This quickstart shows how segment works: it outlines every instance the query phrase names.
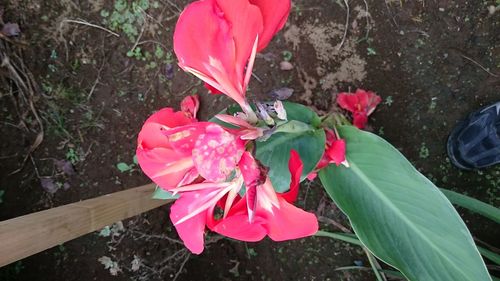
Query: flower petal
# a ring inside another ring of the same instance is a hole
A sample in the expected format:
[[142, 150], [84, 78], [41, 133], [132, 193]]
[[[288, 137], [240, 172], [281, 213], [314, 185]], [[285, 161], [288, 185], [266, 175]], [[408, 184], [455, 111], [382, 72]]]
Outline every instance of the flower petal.
[[331, 162], [335, 163], [338, 166], [343, 162], [346, 160], [345, 155], [346, 149], [346, 145], [345, 140], [341, 139], [340, 139], [333, 141], [329, 147], [325, 152], [329, 158]]
[[244, 146], [243, 142], [230, 133], [226, 131], [220, 126], [216, 124], [209, 124], [206, 128], [206, 132], [199, 137], [192, 152], [194, 164], [201, 176], [210, 181], [218, 182], [225, 180], [234, 169], [239, 161], [244, 150]]
[[190, 118], [188, 118], [181, 112], [176, 112], [171, 108], [164, 108], [151, 115], [145, 122], [139, 134], [138, 139], [138, 146], [139, 146], [145, 149], [149, 149], [157, 147], [170, 147], [170, 145], [167, 138], [164, 137], [163, 132], [165, 129], [177, 127], [187, 125], [193, 122]]
[[266, 47], [273, 37], [278, 31], [282, 29], [286, 22], [290, 11], [291, 5], [291, 0], [250, 0], [250, 3], [259, 7], [263, 18], [264, 26], [263, 31], [259, 34], [259, 38], [258, 51], [260, 51]]
[[354, 95], [354, 94], [342, 92], [337, 95], [337, 102], [342, 108], [351, 112], [355, 112], [360, 110], [358, 96]]
[[281, 241], [295, 239], [310, 236], [314, 234], [318, 231], [318, 222], [316, 216], [312, 213], [307, 212], [288, 203], [285, 199], [278, 197], [280, 208], [273, 208], [273, 213], [258, 213], [257, 216], [261, 216], [266, 218], [266, 227], [270, 238], [275, 241]]
[[[168, 190], [177, 186], [182, 181], [185, 176], [194, 166], [191, 159], [188, 158], [189, 162], [179, 165], [179, 155], [171, 149], [163, 148], [162, 147], [146, 150], [139, 147], [136, 151], [137, 159], [140, 166], [144, 173], [154, 181], [158, 185], [162, 188]], [[175, 167], [175, 169], [171, 168]]]
[[251, 55], [254, 43], [258, 35], [263, 30], [263, 24], [262, 15], [260, 9], [254, 5], [250, 4], [249, 0], [216, 0], [226, 20], [231, 23], [231, 32], [233, 36], [236, 51], [234, 64], [235, 63], [237, 78], [240, 85], [243, 85], [244, 81], [244, 70]]
[[303, 168], [303, 163], [299, 154], [293, 148], [290, 152], [290, 157], [288, 166], [291, 176], [290, 190], [287, 192], [282, 194], [281, 197], [292, 204], [297, 198], [300, 184], [300, 180]]
[[192, 96], [187, 96], [182, 100], [181, 105], [181, 111], [185, 113], [186, 113], [189, 118], [196, 118], [197, 113], [199, 109], [200, 104], [198, 95], [190, 95]]
[[179, 236], [183, 241], [186, 247], [192, 252], [199, 255], [204, 249], [204, 233], [207, 215], [207, 212], [201, 212], [180, 224], [175, 224], [180, 218], [184, 217], [190, 213], [190, 202], [196, 199], [195, 197], [197, 193], [191, 192], [193, 193], [183, 193], [180, 198], [175, 201], [170, 210], [170, 220], [173, 222]]
[[217, 223], [210, 229], [213, 231], [225, 236], [242, 241], [251, 242], [256, 242], [262, 240], [266, 236], [267, 232], [266, 228], [263, 225], [264, 222], [262, 218], [255, 218], [252, 223], [249, 222], [247, 215], [243, 213], [233, 215], [229, 216]]

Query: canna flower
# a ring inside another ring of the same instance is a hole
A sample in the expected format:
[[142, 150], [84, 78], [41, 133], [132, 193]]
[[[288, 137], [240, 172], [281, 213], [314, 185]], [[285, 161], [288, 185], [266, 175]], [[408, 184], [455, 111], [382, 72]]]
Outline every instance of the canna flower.
[[138, 146], [136, 152], [139, 164], [144, 173], [163, 189], [170, 190], [193, 182], [201, 177], [205, 180], [216, 182], [224, 181], [235, 168], [244, 150], [244, 141], [227, 131], [219, 125], [208, 122], [197, 122], [195, 118], [188, 118], [186, 112], [176, 112], [169, 108], [164, 108], [147, 119], [138, 137]]
[[[199, 132], [196, 128], [197, 120], [187, 117], [184, 112], [176, 112], [171, 108], [164, 108], [154, 114], [147, 119], [140, 132], [138, 138], [138, 145], [136, 151], [138, 162], [145, 174], [161, 187], [167, 190], [176, 186], [192, 182], [197, 178], [199, 174], [196, 170], [189, 149], [193, 147], [193, 144], [188, 145], [187, 150], [180, 147], [175, 139], [184, 134], [189, 134], [194, 131]], [[171, 134], [168, 136], [164, 135], [167, 131]]]
[[339, 93], [337, 97], [337, 102], [342, 108], [347, 110], [352, 113], [353, 117], [353, 123], [357, 128], [362, 129], [364, 128], [368, 120], [368, 116], [373, 113], [377, 105], [381, 102], [381, 98], [373, 92], [359, 89], [354, 93]]
[[290, 190], [285, 193], [276, 193], [269, 178], [261, 173], [255, 160], [250, 154], [244, 155], [241, 160], [240, 165], [246, 188], [246, 193], [230, 210], [222, 219], [217, 220], [210, 216], [207, 222], [208, 227], [213, 231], [228, 237], [244, 241], [253, 242], [262, 240], [265, 236], [269, 236], [273, 241], [281, 241], [295, 239], [310, 236], [316, 233], [318, 229], [318, 223], [315, 215], [296, 207], [292, 204], [296, 199], [298, 192], [303, 165], [297, 152], [292, 150], [289, 165], [291, 176]]
[[189, 4], [179, 17], [174, 34], [174, 50], [179, 60], [179, 66], [184, 70], [191, 73], [204, 81], [213, 92], [222, 92], [237, 102], [252, 122], [257, 120], [255, 114], [245, 98], [246, 89], [250, 79], [257, 50], [263, 49], [271, 39], [273, 35], [283, 27], [290, 9], [290, 0], [276, 0], [272, 1], [252, 0], [201, 0]]

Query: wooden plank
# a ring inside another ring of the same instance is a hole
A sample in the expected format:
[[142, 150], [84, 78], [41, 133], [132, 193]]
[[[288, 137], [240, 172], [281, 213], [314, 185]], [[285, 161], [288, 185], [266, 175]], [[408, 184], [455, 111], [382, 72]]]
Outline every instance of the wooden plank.
[[0, 267], [11, 263], [81, 236], [101, 229], [118, 221], [129, 218], [171, 202], [171, 200], [157, 200], [151, 198], [155, 187], [154, 183], [137, 187], [87, 200], [74, 203], [34, 213], [0, 222]]

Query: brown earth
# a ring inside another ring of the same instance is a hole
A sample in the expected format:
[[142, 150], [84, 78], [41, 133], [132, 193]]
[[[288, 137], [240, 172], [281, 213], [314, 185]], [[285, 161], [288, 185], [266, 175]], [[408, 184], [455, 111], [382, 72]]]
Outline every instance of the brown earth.
[[[40, 130], [32, 113], [19, 102], [19, 97], [8, 91], [14, 87], [7, 79], [2, 79], [0, 143], [0, 190], [6, 191], [0, 199], [0, 220], [110, 193], [147, 183], [148, 179], [133, 165], [136, 136], [146, 117], [161, 107], [176, 107], [186, 94], [199, 92], [202, 104], [201, 116], [206, 119], [230, 103], [225, 97], [208, 95], [198, 80], [182, 72], [175, 65], [171, 37], [178, 13], [187, 1], [128, 1], [151, 4], [147, 9], [125, 10], [116, 5], [124, 1], [62, 1], [13, 0], [3, 4], [5, 22], [18, 22], [22, 32], [19, 39], [28, 43], [22, 52], [22, 59], [40, 88], [33, 101], [45, 129], [43, 142], [23, 165], [23, 160]], [[370, 119], [370, 129], [384, 137], [404, 153], [419, 169], [439, 186], [450, 188], [499, 206], [500, 166], [477, 172], [461, 172], [450, 164], [445, 152], [446, 138], [453, 126], [469, 112], [500, 99], [500, 12], [495, 1], [457, 1], [435, 0], [401, 1], [349, 1], [349, 23], [345, 25], [347, 10], [344, 1], [295, 0], [288, 23], [256, 61], [254, 78], [250, 85], [251, 99], [266, 99], [271, 90], [283, 87], [295, 89], [292, 100], [312, 106], [319, 112], [333, 111], [336, 92], [359, 88], [376, 91], [384, 100]], [[336, 271], [335, 268], [362, 263], [369, 267], [362, 250], [348, 244], [323, 238], [309, 238], [279, 244], [268, 240], [258, 243], [244, 243], [209, 235], [209, 245], [201, 256], [190, 256], [179, 242], [168, 219], [168, 208], [161, 208], [113, 226], [110, 235], [93, 233], [0, 269], [0, 280], [358, 280], [376, 280], [370, 271]], [[321, 228], [339, 231], [329, 220], [348, 226], [345, 216], [329, 201], [318, 182], [304, 184], [298, 205], [328, 219]], [[499, 247], [500, 232], [498, 226], [479, 216], [460, 210], [477, 240]], [[73, 164], [74, 172], [56, 168], [54, 159]], [[280, 70], [280, 64], [286, 57], [294, 67], [290, 71]], [[131, 165], [131, 171], [121, 172], [116, 165], [121, 162]], [[115, 31], [117, 36], [105, 30], [87, 25], [82, 20]], [[132, 58], [126, 54], [136, 46], [143, 50]], [[118, 272], [103, 268], [106, 260]], [[169, 74], [168, 66], [173, 66], [173, 78]], [[5, 69], [0, 69], [0, 76], [6, 77]], [[11, 175], [18, 167], [23, 170]]]

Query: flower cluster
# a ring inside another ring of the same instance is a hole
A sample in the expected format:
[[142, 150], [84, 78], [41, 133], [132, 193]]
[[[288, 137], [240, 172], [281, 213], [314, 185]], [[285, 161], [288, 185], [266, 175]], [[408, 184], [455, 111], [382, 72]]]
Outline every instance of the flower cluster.
[[[315, 215], [295, 207], [293, 203], [297, 197], [303, 166], [300, 155], [292, 149], [288, 163], [291, 180], [287, 192], [281, 193], [276, 192], [264, 166], [252, 156], [253, 140], [263, 136], [264, 130], [256, 125], [259, 119], [245, 97], [246, 88], [250, 79], [256, 53], [266, 47], [274, 35], [284, 26], [290, 10], [290, 0], [201, 0], [192, 3], [180, 15], [174, 35], [174, 50], [179, 60], [179, 67], [203, 80], [212, 92], [225, 94], [238, 103], [243, 112], [236, 116], [221, 114], [216, 118], [235, 126], [228, 128], [212, 122], [203, 122], [196, 119], [199, 102], [196, 96], [186, 97], [181, 104], [181, 111], [165, 108], [157, 112], [147, 119], [138, 137], [137, 157], [141, 168], [159, 187], [180, 196], [171, 207], [170, 218], [188, 249], [197, 254], [204, 250], [204, 235], [206, 228], [225, 236], [244, 241], [258, 241], [267, 236], [276, 241], [281, 241], [313, 235], [319, 229]], [[286, 119], [281, 103], [274, 105], [278, 117]], [[266, 122], [266, 110], [261, 111], [259, 116]]]

